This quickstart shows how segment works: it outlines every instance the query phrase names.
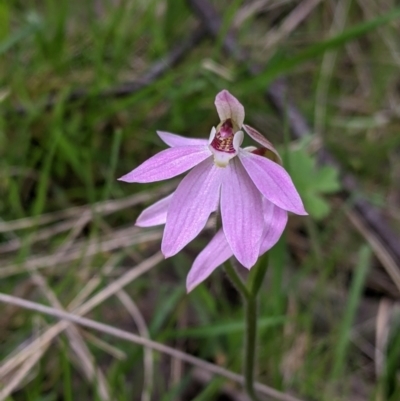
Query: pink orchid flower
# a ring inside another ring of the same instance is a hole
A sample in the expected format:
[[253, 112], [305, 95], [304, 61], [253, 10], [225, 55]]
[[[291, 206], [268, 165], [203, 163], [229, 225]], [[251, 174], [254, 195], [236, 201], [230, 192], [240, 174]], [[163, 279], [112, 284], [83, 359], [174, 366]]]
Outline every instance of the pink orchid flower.
[[[160, 137], [170, 148], [159, 153], [119, 179], [128, 182], [148, 183], [168, 179], [192, 169], [183, 179], [174, 193], [151, 206], [140, 215], [136, 224], [142, 226], [165, 224], [161, 248], [165, 257], [173, 256], [198, 235], [204, 227], [211, 213], [219, 208], [221, 215], [222, 229], [197, 258], [189, 275], [193, 276], [191, 288], [207, 277], [215, 267], [206, 269], [208, 273], [199, 273], [208, 260], [213, 259], [212, 252], [216, 261], [225, 256], [219, 253], [223, 243], [228, 245], [223, 254], [229, 254], [225, 260], [233, 254], [244, 267], [249, 268], [256, 263], [261, 251], [278, 240], [287, 222], [287, 211], [302, 215], [307, 215], [300, 197], [288, 173], [277, 163], [258, 154], [253, 147], [240, 149], [244, 136], [242, 129], [254, 140], [280, 158], [273, 146], [258, 131], [243, 123], [245, 114], [242, 104], [227, 91], [223, 90], [216, 95], [215, 104], [221, 122], [216, 128], [212, 128], [209, 140], [186, 138], [167, 132], [157, 132]], [[277, 239], [274, 241], [265, 239], [270, 236]]]

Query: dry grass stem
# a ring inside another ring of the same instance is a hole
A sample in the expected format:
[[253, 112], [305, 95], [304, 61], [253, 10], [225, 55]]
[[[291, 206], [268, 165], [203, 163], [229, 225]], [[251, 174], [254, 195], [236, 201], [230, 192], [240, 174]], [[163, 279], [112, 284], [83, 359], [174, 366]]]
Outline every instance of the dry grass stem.
[[[88, 301], [77, 308], [74, 312], [77, 315], [82, 315], [88, 313], [95, 307], [99, 305], [122, 288], [140, 276], [148, 271], [157, 264], [163, 260], [163, 255], [159, 252], [147, 259], [112, 283], [101, 291]], [[63, 321], [56, 324], [45, 332], [39, 337], [30, 343], [17, 354], [7, 359], [0, 367], [0, 379], [6, 375], [9, 372], [14, 369], [37, 350], [37, 347], [42, 346], [50, 342], [60, 333], [70, 325], [70, 322]]]
[[[188, 363], [241, 384], [243, 383], [243, 377], [239, 374], [237, 374], [226, 369], [167, 346], [150, 340], [129, 332], [124, 331], [108, 325], [101, 323], [70, 313], [62, 311], [40, 304], [9, 295], [0, 293], [0, 302], [17, 305], [23, 308], [36, 311], [42, 313], [53, 316], [60, 319], [64, 319], [70, 322], [76, 323], [81, 325], [139, 345], [145, 346], [157, 351], [182, 360]], [[301, 401], [300, 399], [291, 395], [283, 393], [260, 383], [255, 383], [256, 390], [261, 393], [280, 401]]]
[[75, 224], [72, 229], [68, 236], [65, 240], [63, 244], [57, 249], [56, 253], [60, 260], [62, 259], [63, 255], [68, 252], [76, 239], [81, 233], [84, 228], [90, 220], [92, 215], [88, 212], [84, 212], [75, 223]]
[[240, 9], [236, 14], [232, 25], [234, 28], [238, 28], [248, 19], [261, 12], [271, 10], [275, 8], [280, 7], [286, 4], [294, 2], [294, 0], [273, 0], [275, 1], [267, 0], [257, 0], [259, 1], [254, 1], [247, 4], [240, 8]]
[[393, 303], [390, 299], [383, 298], [379, 303], [378, 313], [376, 319], [376, 328], [375, 351], [375, 373], [378, 378], [384, 373], [385, 365], [385, 358], [389, 337], [391, 320], [393, 308]]
[[176, 184], [170, 183], [159, 187], [156, 191], [148, 191], [133, 195], [122, 199], [114, 200], [110, 200], [99, 202], [89, 205], [68, 208], [60, 211], [43, 214], [41, 216], [24, 218], [8, 222], [0, 222], [0, 233], [30, 228], [35, 227], [68, 218], [77, 218], [86, 212], [90, 212], [90, 218], [97, 214], [106, 215], [155, 199], [155, 198], [172, 190]]
[[[68, 306], [68, 310], [73, 310], [79, 307], [101, 283], [102, 279], [101, 277], [109, 275], [114, 269], [120, 259], [120, 255], [112, 255], [109, 259], [99, 271], [98, 275], [92, 277], [75, 297]], [[130, 266], [122, 269], [125, 270], [130, 270]]]
[[350, 337], [350, 341], [363, 353], [369, 358], [374, 361], [376, 351], [374, 346], [365, 338], [359, 333], [352, 331]]
[[[184, 373], [184, 365], [183, 361], [177, 358], [172, 358], [170, 362], [171, 366], [169, 374], [170, 379], [170, 383], [169, 387], [173, 388], [181, 383]], [[186, 303], [182, 303], [180, 306], [179, 319], [178, 317], [177, 325], [178, 331], [187, 327], [187, 319], [188, 317], [187, 312]], [[181, 349], [184, 347], [185, 339], [183, 338], [178, 338], [174, 344], [177, 349]], [[180, 397], [177, 401], [181, 401]]]
[[[96, 385], [98, 389], [98, 393], [102, 400], [106, 401], [110, 400], [109, 390], [107, 382], [101, 370], [95, 366], [94, 359], [90, 351], [76, 326], [70, 326], [66, 328], [66, 332], [71, 349], [75, 352], [78, 357], [80, 362], [79, 366], [88, 380]], [[37, 284], [54, 308], [61, 310], [63, 310], [62, 304], [61, 304], [52, 290], [48, 286], [44, 278], [38, 272], [33, 269], [30, 269], [30, 273], [33, 280]], [[66, 251], [73, 240], [72, 236], [62, 249]], [[42, 350], [38, 350], [38, 354], [42, 355]], [[78, 224], [77, 228], [82, 228]]]
[[285, 19], [278, 28], [273, 28], [267, 33], [266, 37], [266, 41], [264, 46], [264, 50], [268, 49], [270, 51], [275, 48], [280, 43], [290, 35], [302, 21], [304, 21], [307, 17], [315, 8], [322, 0], [302, 0], [297, 6]]
[[375, 233], [366, 226], [362, 219], [358, 216], [357, 212], [350, 210], [346, 209], [346, 214], [350, 221], [357, 230], [366, 240], [369, 244], [373, 250], [376, 256], [382, 264], [385, 269], [387, 273], [391, 278], [400, 293], [400, 270], [391, 254], [389, 253], [380, 239]]
[[[55, 236], [71, 229], [77, 224], [76, 219], [70, 219], [72, 220], [62, 221], [62, 222], [46, 228], [36, 231], [33, 236], [28, 236], [27, 240], [30, 246], [38, 242], [49, 239]], [[14, 252], [19, 250], [23, 245], [24, 241], [17, 237], [7, 242], [0, 244], [0, 253]]]
[[[325, 52], [322, 62], [316, 92], [314, 119], [314, 131], [319, 135], [323, 135], [325, 125], [326, 107], [329, 88], [337, 57], [337, 51]], [[342, 0], [337, 3], [334, 13], [332, 25], [330, 31], [330, 37], [343, 31], [345, 27], [349, 11], [351, 0]]]
[[104, 288], [98, 293], [82, 305], [74, 310], [73, 312], [80, 315], [86, 314], [90, 311], [95, 307], [99, 305], [111, 296], [116, 294], [120, 290], [140, 276], [148, 271], [163, 260], [165, 259], [161, 252], [158, 252], [152, 256], [144, 261], [134, 268], [127, 272], [122, 276]]
[[10, 381], [0, 390], [0, 401], [5, 401], [11, 394], [21, 383], [31, 370], [41, 358], [42, 354], [47, 348], [47, 346], [44, 347], [46, 348], [38, 350], [38, 352], [32, 354], [24, 363], [21, 368], [17, 372], [12, 374]]
[[98, 348], [118, 360], [126, 360], [127, 356], [125, 352], [114, 346], [99, 338], [95, 335], [90, 332], [81, 329], [82, 336]]
[[233, 81], [234, 79], [234, 74], [232, 70], [228, 68], [227, 68], [213, 60], [209, 58], [205, 58], [202, 62], [202, 68], [203, 68], [215, 74], [216, 75], [221, 77], [228, 81]]
[[350, 59], [352, 60], [362, 93], [364, 97], [370, 96], [371, 88], [371, 78], [369, 69], [367, 61], [362, 52], [362, 50], [358, 42], [354, 41], [347, 44], [346, 47], [347, 53]]
[[[137, 327], [139, 333], [141, 337], [145, 338], [150, 339], [150, 334], [145, 320], [138, 307], [125, 291], [122, 289], [116, 293], [117, 298], [119, 299], [130, 315], [133, 319]], [[154, 368], [154, 362], [153, 353], [150, 348], [144, 348], [144, 371], [143, 388], [141, 397], [141, 401], [151, 401], [151, 394], [153, 386]]]
[[[390, 31], [390, 26], [383, 26], [377, 28], [379, 34], [390, 52], [393, 59], [397, 66], [400, 66], [400, 50], [399, 46], [398, 37], [394, 37]], [[359, 5], [368, 19], [373, 19], [382, 12], [382, 9], [386, 9], [382, 5], [380, 1], [377, 2], [372, 0], [357, 0]]]
[[30, 268], [38, 269], [57, 266], [79, 259], [83, 260], [99, 253], [106, 253], [117, 249], [129, 247], [136, 244], [154, 241], [161, 238], [162, 234], [162, 230], [140, 230], [136, 227], [118, 230], [111, 235], [108, 235], [103, 238], [95, 239], [88, 241], [83, 241], [72, 246], [67, 254], [60, 259], [58, 254], [47, 256], [39, 256], [33, 257], [25, 262], [20, 264], [13, 263], [0, 268], [0, 279], [12, 275], [19, 274]]

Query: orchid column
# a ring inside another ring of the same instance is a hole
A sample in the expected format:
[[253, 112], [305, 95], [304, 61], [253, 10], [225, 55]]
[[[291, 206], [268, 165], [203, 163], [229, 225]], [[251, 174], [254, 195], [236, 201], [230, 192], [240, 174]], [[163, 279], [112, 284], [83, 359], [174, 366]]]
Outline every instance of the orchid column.
[[[201, 232], [212, 212], [218, 211], [221, 217], [221, 227], [212, 240], [196, 258], [187, 277], [187, 288], [189, 292], [208, 277], [218, 267], [234, 256], [247, 270], [255, 266], [258, 258], [276, 244], [287, 224], [287, 211], [306, 216], [306, 211], [289, 175], [280, 164], [280, 158], [274, 147], [262, 134], [244, 123], [244, 109], [240, 102], [225, 89], [216, 95], [215, 104], [220, 121], [217, 127], [213, 127], [208, 140], [202, 139], [185, 138], [168, 132], [157, 132], [161, 139], [170, 147], [152, 157], [119, 180], [131, 183], [146, 183], [168, 179], [191, 170], [181, 181], [174, 193], [152, 205], [141, 213], [136, 224], [143, 227], [165, 224], [161, 247], [164, 257], [173, 256], [181, 250]], [[253, 381], [256, 323], [256, 298], [267, 266], [259, 266], [251, 271], [249, 283], [243, 283], [233, 267], [227, 266], [227, 272], [241, 294], [246, 305], [246, 351], [244, 367], [246, 390], [253, 400], [257, 400], [253, 387]], [[241, 148], [245, 132], [262, 147]], [[264, 156], [268, 153], [273, 156], [273, 161]]]

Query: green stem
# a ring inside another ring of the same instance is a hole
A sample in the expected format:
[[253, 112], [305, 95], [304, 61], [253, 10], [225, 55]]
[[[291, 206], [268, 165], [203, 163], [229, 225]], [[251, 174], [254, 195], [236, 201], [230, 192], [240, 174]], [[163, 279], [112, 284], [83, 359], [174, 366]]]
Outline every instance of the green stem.
[[268, 266], [268, 253], [266, 253], [251, 270], [248, 278], [248, 282], [247, 286], [249, 293], [256, 297], [262, 285]]
[[254, 401], [258, 401], [259, 399], [255, 393], [254, 384], [254, 375], [256, 358], [257, 334], [257, 296], [263, 282], [268, 266], [268, 254], [266, 254], [264, 258], [257, 263], [251, 270], [248, 280], [247, 289], [249, 295], [245, 300], [246, 315], [245, 346], [244, 367], [245, 389], [249, 397]]
[[252, 401], [259, 401], [254, 388], [254, 377], [256, 357], [257, 333], [257, 296], [263, 282], [264, 277], [266, 273], [268, 265], [268, 255], [258, 262], [251, 270], [246, 286], [237, 273], [232, 263], [223, 264], [226, 273], [238, 291], [242, 296], [245, 307], [245, 348], [244, 355], [243, 372], [245, 380], [245, 390]]
[[225, 263], [223, 266], [226, 273], [229, 278], [237, 290], [242, 296], [244, 300], [248, 299], [250, 295], [249, 291], [246, 287], [242, 280], [239, 276], [234, 267], [232, 263]]
[[257, 338], [257, 297], [252, 294], [246, 301], [246, 319], [245, 342], [245, 353], [244, 368], [245, 386], [245, 390], [250, 398], [254, 401], [258, 401], [259, 400], [255, 392], [254, 384], [255, 357]]

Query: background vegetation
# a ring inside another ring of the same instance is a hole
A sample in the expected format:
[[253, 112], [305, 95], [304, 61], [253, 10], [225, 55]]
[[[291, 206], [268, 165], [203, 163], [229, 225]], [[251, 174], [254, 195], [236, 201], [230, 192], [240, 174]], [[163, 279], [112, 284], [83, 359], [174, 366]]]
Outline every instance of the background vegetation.
[[[158, 252], [163, 229], [139, 229], [133, 226], [139, 211], [177, 184], [128, 185], [115, 180], [164, 147], [154, 132], [159, 129], [195, 137], [206, 137], [218, 120], [213, 103], [216, 92], [228, 88], [246, 107], [246, 121], [260, 130], [279, 148], [311, 215], [307, 218], [292, 216], [284, 237], [271, 253], [271, 264], [260, 303], [259, 381], [283, 392], [280, 399], [294, 395], [301, 400], [400, 400], [399, 370], [400, 338], [398, 331], [399, 266], [387, 254], [386, 246], [351, 207], [360, 196], [381, 209], [393, 230], [399, 230], [400, 117], [400, 6], [393, 0], [286, 0], [210, 1], [222, 18], [222, 29], [215, 39], [207, 37], [189, 46], [178, 63], [170, 63], [169, 52], [189, 40], [200, 21], [185, 0], [4, 0], [0, 2], [0, 254], [0, 292], [70, 311], [170, 346], [236, 372], [240, 372], [243, 325], [240, 300], [220, 270], [188, 296], [183, 285], [193, 259], [212, 234], [207, 231], [177, 256], [164, 261]], [[57, 325], [55, 318], [4, 303], [0, 304], [0, 400], [244, 400], [237, 384], [169, 355], [156, 352], [112, 335], [77, 326]], [[310, 133], [301, 140], [292, 140], [287, 115], [279, 116], [265, 98], [266, 86], [283, 74], [288, 85], [288, 93], [310, 124]], [[318, 166], [316, 153], [324, 147], [336, 157], [343, 171], [358, 177], [358, 190], [345, 196], [337, 168]], [[245, 66], [223, 51], [222, 44], [229, 27], [235, 32], [237, 43], [247, 52], [246, 62], [258, 67], [258, 75], [250, 75]], [[155, 79], [154, 66], [166, 70]]]

